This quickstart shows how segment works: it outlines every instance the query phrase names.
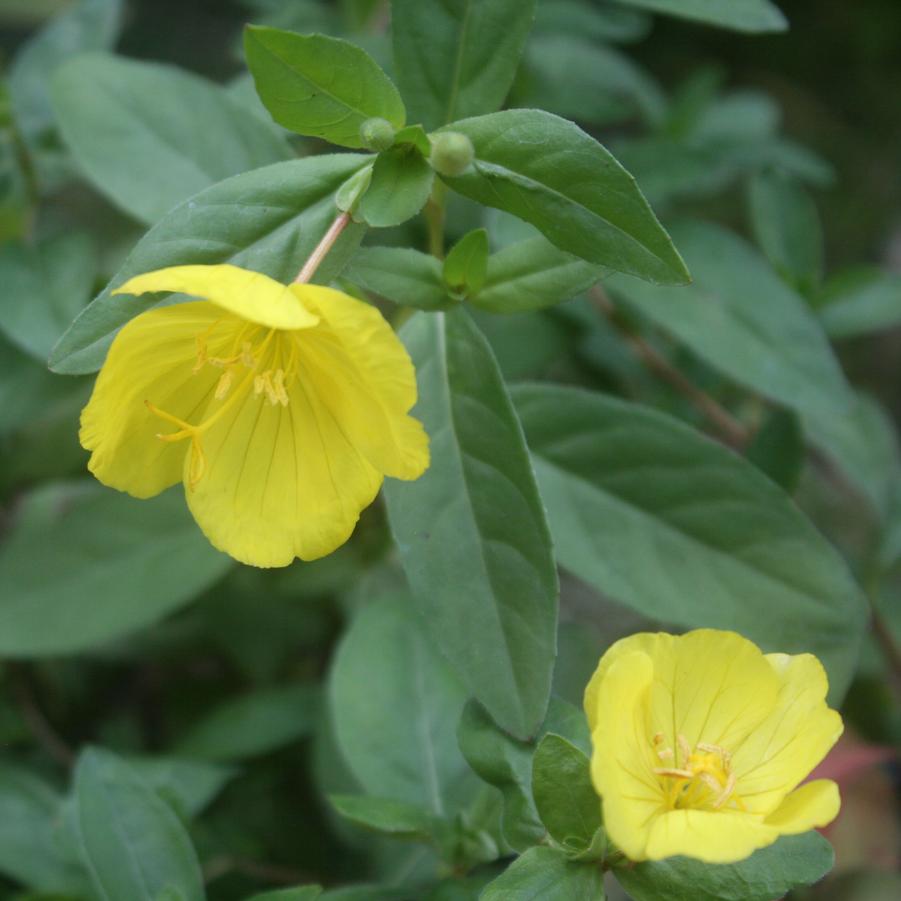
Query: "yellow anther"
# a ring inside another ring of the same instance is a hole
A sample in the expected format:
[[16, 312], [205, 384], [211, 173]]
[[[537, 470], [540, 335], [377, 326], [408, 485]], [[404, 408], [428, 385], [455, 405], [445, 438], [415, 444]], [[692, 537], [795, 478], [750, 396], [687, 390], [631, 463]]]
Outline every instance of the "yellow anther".
[[290, 403], [285, 384], [285, 372], [279, 368], [275, 373], [273, 383], [274, 391], [277, 398], [278, 402], [287, 407]]
[[706, 742], [698, 742], [693, 750], [685, 735], [677, 735], [678, 757], [671, 748], [659, 747], [664, 741], [663, 733], [656, 733], [652, 739], [657, 755], [661, 760], [672, 759], [675, 765], [654, 768], [652, 773], [670, 781], [665, 789], [666, 804], [670, 808], [719, 810], [731, 802], [739, 809], [744, 809], [741, 800], [734, 794], [737, 782], [735, 774], [731, 770], [731, 753], [721, 746]]
[[246, 367], [252, 369], [256, 366], [256, 359], [252, 351], [252, 345], [248, 340], [242, 343], [241, 361]]
[[687, 762], [691, 755], [691, 748], [687, 740], [683, 734], [679, 734], [677, 738], [678, 747], [682, 755], [683, 762]]
[[217, 400], [221, 400], [227, 395], [229, 390], [231, 387], [233, 379], [231, 370], [227, 369], [220, 378], [217, 384], [214, 395]]

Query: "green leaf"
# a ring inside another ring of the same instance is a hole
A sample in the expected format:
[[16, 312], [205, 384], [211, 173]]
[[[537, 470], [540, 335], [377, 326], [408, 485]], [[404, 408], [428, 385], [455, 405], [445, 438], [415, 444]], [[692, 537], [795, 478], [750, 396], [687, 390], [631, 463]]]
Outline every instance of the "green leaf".
[[834, 855], [829, 842], [815, 831], [800, 835], [783, 837], [771, 846], [757, 851], [748, 858], [736, 864], [714, 865], [689, 858], [677, 857], [655, 862], [644, 862], [614, 870], [617, 879], [636, 901], [657, 901], [662, 898], [672, 901], [771, 901], [784, 896], [792, 889], [809, 885], [821, 879], [833, 867]]
[[401, 838], [427, 841], [431, 840], [435, 822], [434, 817], [421, 807], [391, 799], [360, 795], [331, 795], [328, 799], [341, 816], [360, 826], [378, 832]]
[[13, 343], [43, 364], [57, 340], [89, 300], [94, 284], [96, 257], [90, 236], [81, 232], [70, 232], [33, 246], [14, 242], [5, 243], [0, 248], [0, 281], [4, 285], [0, 297], [0, 328]]
[[877, 513], [883, 513], [890, 499], [891, 489], [901, 470], [901, 458], [896, 427], [892, 418], [873, 397], [861, 392], [855, 395], [852, 408], [843, 416], [807, 415], [802, 418], [802, 424], [809, 439], [836, 463]]
[[410, 248], [382, 247], [363, 247], [355, 255], [345, 270], [344, 277], [370, 291], [397, 304], [425, 310], [433, 310], [445, 308], [452, 302], [442, 278], [441, 262], [433, 256]]
[[532, 764], [532, 791], [537, 812], [551, 837], [566, 851], [582, 852], [590, 846], [597, 831], [601, 826], [601, 802], [592, 785], [589, 758], [567, 740], [556, 734], [548, 734], [541, 741], [536, 750]]
[[490, 256], [487, 262], [487, 274], [484, 286], [467, 300], [475, 307], [492, 313], [518, 313], [541, 309], [565, 301], [587, 289], [609, 271], [563, 252], [540, 236], [510, 245]]
[[430, 130], [458, 119], [494, 111], [501, 106], [512, 83], [523, 47], [534, 17], [535, 0], [392, 0], [392, 28], [395, 68], [399, 85], [410, 111], [410, 117]]
[[515, 106], [543, 109], [563, 117], [596, 124], [605, 124], [634, 118], [638, 114], [647, 124], [655, 125], [663, 119], [666, 108], [666, 98], [654, 79], [626, 55], [613, 48], [593, 43], [581, 35], [542, 35], [532, 39], [527, 47], [524, 66], [514, 88]]
[[321, 898], [323, 890], [320, 886], [315, 885], [301, 887], [282, 889], [255, 894], [245, 901], [314, 901]]
[[244, 34], [245, 55], [259, 95], [275, 121], [286, 128], [299, 134], [317, 137], [345, 147], [361, 148], [360, 125], [369, 118], [384, 118], [396, 128], [404, 126], [406, 115], [403, 102], [394, 85], [377, 63], [362, 48], [343, 40], [317, 34], [303, 35], [268, 27], [248, 26]]
[[123, 7], [121, 0], [78, 0], [53, 19], [23, 46], [14, 59], [9, 73], [9, 87], [17, 125], [30, 140], [52, 125], [54, 118], [50, 95], [50, 80], [56, 68], [69, 58], [89, 51], [106, 49], [115, 42], [121, 27]]
[[534, 31], [535, 35], [566, 34], [602, 41], [629, 43], [637, 41], [647, 36], [651, 26], [650, 17], [640, 12], [621, 8], [613, 5], [594, 6], [574, 0], [543, 0], [537, 7]]
[[187, 603], [222, 576], [231, 564], [229, 558], [213, 549], [191, 519], [179, 491], [170, 491], [150, 500], [137, 500], [86, 481], [66, 484], [46, 484], [29, 495], [0, 552], [0, 581], [7, 588], [0, 597], [0, 653], [10, 657], [30, 657], [81, 651], [121, 637], [158, 620]]
[[835, 340], [856, 337], [896, 326], [901, 323], [901, 275], [873, 267], [857, 267], [844, 271], [826, 282], [818, 299], [820, 318], [829, 336]]
[[78, 894], [85, 888], [83, 873], [62, 858], [58, 844], [58, 835], [61, 799], [57, 792], [31, 771], [12, 763], [0, 762], [0, 871], [5, 875], [34, 889], [47, 892], [72, 892]]
[[201, 870], [188, 835], [175, 813], [130, 767], [109, 751], [90, 749], [81, 754], [75, 773], [78, 832], [83, 860], [100, 901], [155, 901], [162, 892], [176, 890], [188, 901], [202, 901], [205, 897]]
[[454, 190], [485, 205], [505, 210], [535, 225], [554, 245], [583, 259], [662, 284], [684, 284], [690, 279], [685, 265], [632, 178], [603, 146], [570, 122], [539, 110], [511, 110], [453, 123], [452, 130], [469, 136], [475, 149], [475, 162], [462, 176], [444, 179]]
[[[186, 818], [194, 817], [206, 807], [235, 775], [236, 771], [232, 768], [216, 764], [167, 756], [129, 756], [126, 761], [142, 780], [173, 806], [177, 813]], [[240, 728], [241, 723], [237, 723], [235, 728]]]
[[388, 481], [384, 487], [390, 523], [407, 576], [434, 638], [472, 695], [481, 701], [500, 725], [519, 737], [529, 736], [543, 719], [548, 699], [555, 652], [557, 582], [548, 530], [519, 423], [488, 344], [464, 309], [446, 313], [416, 315], [400, 332], [418, 371], [419, 399], [414, 411], [431, 437], [431, 466], [416, 482]]
[[532, 796], [532, 764], [535, 741], [548, 732], [559, 733], [575, 744], [587, 749], [590, 744], [585, 718], [580, 710], [552, 696], [547, 715], [533, 742], [520, 741], [500, 729], [478, 702], [470, 700], [463, 712], [457, 733], [460, 748], [470, 766], [484, 781], [500, 790], [503, 796], [502, 831], [507, 842], [516, 850], [524, 850], [543, 839], [545, 828], [540, 821]]
[[486, 279], [489, 248], [487, 232], [483, 227], [467, 233], [451, 248], [444, 262], [442, 271], [444, 282], [452, 289], [468, 295], [476, 293], [482, 289]]
[[350, 768], [367, 794], [427, 807], [435, 815], [444, 816], [464, 807], [476, 784], [457, 747], [454, 730], [467, 696], [448, 666], [426, 638], [411, 603], [406, 598], [388, 596], [368, 604], [359, 611], [338, 647], [329, 682], [331, 714], [339, 747]]
[[797, 181], [780, 170], [769, 170], [756, 173], [749, 185], [749, 201], [752, 227], [757, 242], [774, 267], [789, 283], [806, 292], [812, 291], [821, 282], [823, 271], [823, 238], [821, 221], [815, 204], [809, 195]]
[[417, 124], [406, 127], [396, 132], [394, 138], [395, 144], [406, 144], [416, 148], [426, 159], [430, 156], [432, 147], [428, 136], [422, 126]]
[[416, 147], [410, 144], [402, 144], [379, 154], [375, 162], [369, 186], [363, 195], [359, 207], [359, 215], [369, 225], [375, 227], [388, 227], [398, 225], [418, 214], [428, 200], [434, 179], [434, 172], [427, 161]]
[[616, 0], [616, 2], [660, 13], [745, 32], [758, 33], [785, 31], [789, 26], [782, 12], [769, 0]]
[[852, 394], [819, 323], [800, 296], [784, 283], [756, 251], [735, 235], [713, 224], [685, 221], [671, 229], [691, 266], [694, 282], [685, 289], [660, 288], [616, 275], [604, 284], [657, 325], [683, 342], [704, 360], [739, 383], [801, 413], [811, 413], [831, 417], [847, 415], [854, 403]]
[[797, 415], [788, 410], [776, 409], [769, 412], [746, 451], [746, 457], [772, 480], [790, 494], [794, 493], [798, 486], [804, 465], [805, 450], [803, 429]]
[[530, 849], [510, 865], [502, 875], [489, 884], [480, 896], [480, 901], [525, 901], [529, 899], [540, 899], [544, 901], [604, 901], [603, 873], [596, 864], [585, 864], [569, 862], [563, 853], [552, 848], [536, 847]]
[[[112, 291], [135, 275], [174, 265], [229, 263], [262, 272], [281, 281], [291, 281], [336, 216], [334, 195], [341, 184], [369, 160], [365, 155], [343, 154], [312, 157], [277, 164], [224, 180], [176, 207], [141, 239], [104, 291], [85, 309], [55, 347], [49, 363], [55, 371], [74, 374], [96, 371], [101, 365], [116, 331], [134, 316], [156, 304], [144, 298], [113, 296]], [[316, 279], [326, 283], [334, 279], [361, 238], [362, 227], [350, 225], [317, 271]]]
[[238, 761], [270, 752], [311, 734], [317, 721], [319, 712], [319, 690], [315, 685], [289, 684], [259, 690], [228, 699], [193, 725], [175, 746], [174, 753], [184, 757], [215, 761]]
[[861, 594], [842, 559], [795, 506], [790, 498], [743, 459], [673, 419], [648, 408], [576, 389], [535, 385], [519, 388], [513, 393], [533, 456], [552, 528], [559, 563], [612, 598], [648, 616], [687, 627], [700, 626], [737, 630], [770, 651], [816, 653], [829, 673], [833, 700], [842, 698], [853, 672], [866, 618]]
[[151, 225], [178, 203], [229, 176], [294, 157], [291, 147], [275, 126], [267, 126], [220, 87], [196, 75], [174, 67], [97, 53], [81, 56], [60, 67], [53, 80], [53, 102], [61, 132], [80, 167], [95, 186], [124, 211]]

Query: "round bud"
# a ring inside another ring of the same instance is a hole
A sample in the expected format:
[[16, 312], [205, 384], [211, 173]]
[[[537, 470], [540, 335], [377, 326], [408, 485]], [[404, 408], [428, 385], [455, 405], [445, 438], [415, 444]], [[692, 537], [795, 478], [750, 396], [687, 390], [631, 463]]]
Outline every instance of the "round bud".
[[470, 166], [474, 159], [474, 149], [471, 141], [466, 135], [456, 132], [442, 132], [431, 136], [432, 146], [430, 161], [431, 165], [439, 174], [451, 177], [460, 175]]
[[378, 152], [388, 149], [393, 145], [395, 136], [395, 129], [386, 119], [375, 117], [364, 121], [360, 127], [360, 137], [365, 148], [372, 151]]

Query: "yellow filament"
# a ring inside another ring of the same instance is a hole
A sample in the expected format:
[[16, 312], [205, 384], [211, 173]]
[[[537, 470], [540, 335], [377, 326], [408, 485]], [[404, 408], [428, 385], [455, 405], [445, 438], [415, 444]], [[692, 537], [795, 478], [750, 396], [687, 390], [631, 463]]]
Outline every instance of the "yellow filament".
[[657, 756], [662, 760], [671, 760], [674, 765], [654, 768], [653, 772], [668, 782], [665, 792], [666, 804], [669, 809], [710, 808], [717, 811], [732, 801], [741, 810], [745, 809], [740, 799], [735, 794], [737, 779], [731, 768], [731, 754], [722, 746], [700, 741], [693, 750], [686, 738], [681, 734], [677, 736], [678, 754], [670, 747], [659, 747], [664, 741], [663, 733], [656, 733], [653, 738]]

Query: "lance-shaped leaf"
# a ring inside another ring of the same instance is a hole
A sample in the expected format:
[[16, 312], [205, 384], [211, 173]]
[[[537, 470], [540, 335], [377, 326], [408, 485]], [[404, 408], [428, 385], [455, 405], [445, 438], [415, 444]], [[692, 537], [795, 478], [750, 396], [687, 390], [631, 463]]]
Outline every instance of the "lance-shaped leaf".
[[391, 148], [378, 155], [373, 168], [371, 179], [359, 205], [359, 216], [368, 224], [374, 227], [389, 227], [398, 225], [418, 214], [429, 198], [434, 178], [434, 172], [426, 160], [413, 144], [403, 144]]
[[260, 98], [276, 122], [295, 133], [317, 137], [345, 147], [363, 148], [359, 127], [369, 118], [384, 118], [396, 128], [404, 126], [406, 114], [403, 103], [393, 83], [373, 59], [361, 48], [347, 41], [318, 34], [303, 35], [264, 26], [249, 26], [245, 31], [245, 55]]
[[[116, 331], [134, 316], [154, 305], [153, 299], [115, 296], [111, 292], [135, 275], [175, 265], [230, 263], [260, 272], [282, 281], [291, 281], [335, 217], [334, 194], [343, 182], [369, 161], [367, 156], [345, 154], [320, 156], [281, 163], [232, 177], [211, 187], [176, 207], [142, 238], [105, 289], [74, 322], [55, 347], [49, 363], [55, 371], [76, 374], [99, 370]], [[317, 272], [316, 280], [326, 283], [335, 278], [362, 236], [362, 226], [348, 227]]]
[[802, 298], [783, 282], [757, 251], [726, 229], [704, 222], [680, 222], [672, 230], [692, 269], [693, 285], [675, 290], [616, 275], [604, 283], [610, 291], [691, 348], [709, 364], [752, 389], [803, 414], [842, 416], [849, 412], [855, 401], [822, 329]]
[[510, 901], [514, 899], [540, 899], [544, 901], [604, 901], [603, 874], [599, 866], [592, 863], [577, 863], [568, 861], [564, 853], [555, 849], [535, 846], [513, 862], [504, 873], [487, 886], [480, 896], [481, 901]]
[[462, 678], [469, 692], [480, 700], [499, 724], [521, 738], [530, 735], [543, 719], [548, 700], [556, 643], [557, 582], [549, 535], [522, 432], [489, 345], [465, 311], [459, 309], [447, 314], [416, 315], [400, 333], [417, 367], [420, 397], [414, 414], [422, 420], [431, 438], [431, 466], [421, 479], [408, 483], [390, 481], [384, 486], [391, 525], [409, 581], [435, 639]]
[[457, 119], [494, 111], [501, 106], [513, 80], [526, 39], [534, 18], [535, 0], [392, 0], [392, 31], [397, 78], [413, 121], [420, 121], [429, 131]]
[[474, 306], [492, 313], [512, 313], [533, 311], [564, 301], [587, 289], [609, 271], [562, 251], [540, 236], [510, 244], [488, 258], [485, 284], [482, 289], [467, 300]]
[[684, 284], [690, 279], [687, 268], [631, 176], [604, 147], [572, 123], [543, 111], [515, 109], [453, 123], [448, 129], [469, 136], [475, 151], [475, 161], [460, 177], [443, 177], [454, 190], [483, 204], [505, 210], [534, 225], [556, 246], [589, 262], [662, 284]]
[[152, 224], [182, 200], [229, 176], [292, 158], [293, 150], [276, 126], [266, 124], [222, 88], [191, 73], [169, 66], [135, 61], [100, 53], [78, 57], [60, 68], [53, 81], [54, 109], [64, 138], [79, 165], [94, 185], [120, 208], [144, 222]]
[[461, 684], [425, 634], [410, 599], [401, 595], [380, 598], [362, 608], [345, 634], [338, 649], [330, 678], [330, 711], [338, 745], [353, 774], [368, 794], [426, 808], [437, 816], [449, 816], [464, 807], [477, 785], [456, 744], [455, 728], [467, 696]]
[[186, 830], [171, 807], [124, 762], [108, 751], [89, 749], [80, 758], [75, 772], [76, 815], [77, 831], [82, 858], [97, 896], [102, 901], [157, 901], [167, 891], [186, 901], [203, 901], [205, 896], [200, 866]]
[[737, 630], [770, 651], [816, 653], [827, 667], [833, 699], [841, 698], [853, 672], [866, 618], [861, 594], [842, 559], [785, 494], [748, 462], [681, 423], [648, 408], [577, 389], [536, 385], [517, 388], [514, 396], [534, 459], [561, 564], [612, 598], [663, 622]]
[[862, 266], [846, 270], [833, 277], [825, 284], [818, 300], [820, 317], [830, 337], [834, 339], [850, 338], [897, 326], [901, 321], [901, 275], [873, 267]]
[[452, 302], [442, 278], [441, 262], [433, 256], [410, 248], [382, 247], [363, 247], [355, 254], [343, 274], [347, 279], [384, 298], [398, 304], [425, 310], [433, 310], [445, 307]]
[[662, 898], [672, 901], [768, 901], [782, 897], [791, 890], [817, 882], [832, 869], [834, 854], [828, 841], [814, 831], [805, 834], [781, 837], [775, 844], [757, 851], [746, 859], [735, 864], [713, 865], [685, 857], [675, 857], [660, 861], [650, 861], [618, 868], [614, 871], [617, 879], [636, 901], [657, 901]]
[[451, 289], [467, 294], [475, 293], [481, 289], [486, 280], [489, 247], [487, 230], [477, 229], [466, 234], [451, 248], [444, 262], [442, 270], [444, 281]]
[[620, 3], [656, 12], [741, 31], [756, 33], [785, 31], [789, 25], [778, 7], [768, 0], [616, 0]]
[[0, 653], [9, 657], [27, 657], [83, 651], [147, 626], [193, 599], [229, 570], [231, 559], [213, 549], [193, 522], [177, 490], [142, 502], [87, 481], [43, 486], [28, 497], [0, 553], [0, 580], [5, 588], [0, 598]]

